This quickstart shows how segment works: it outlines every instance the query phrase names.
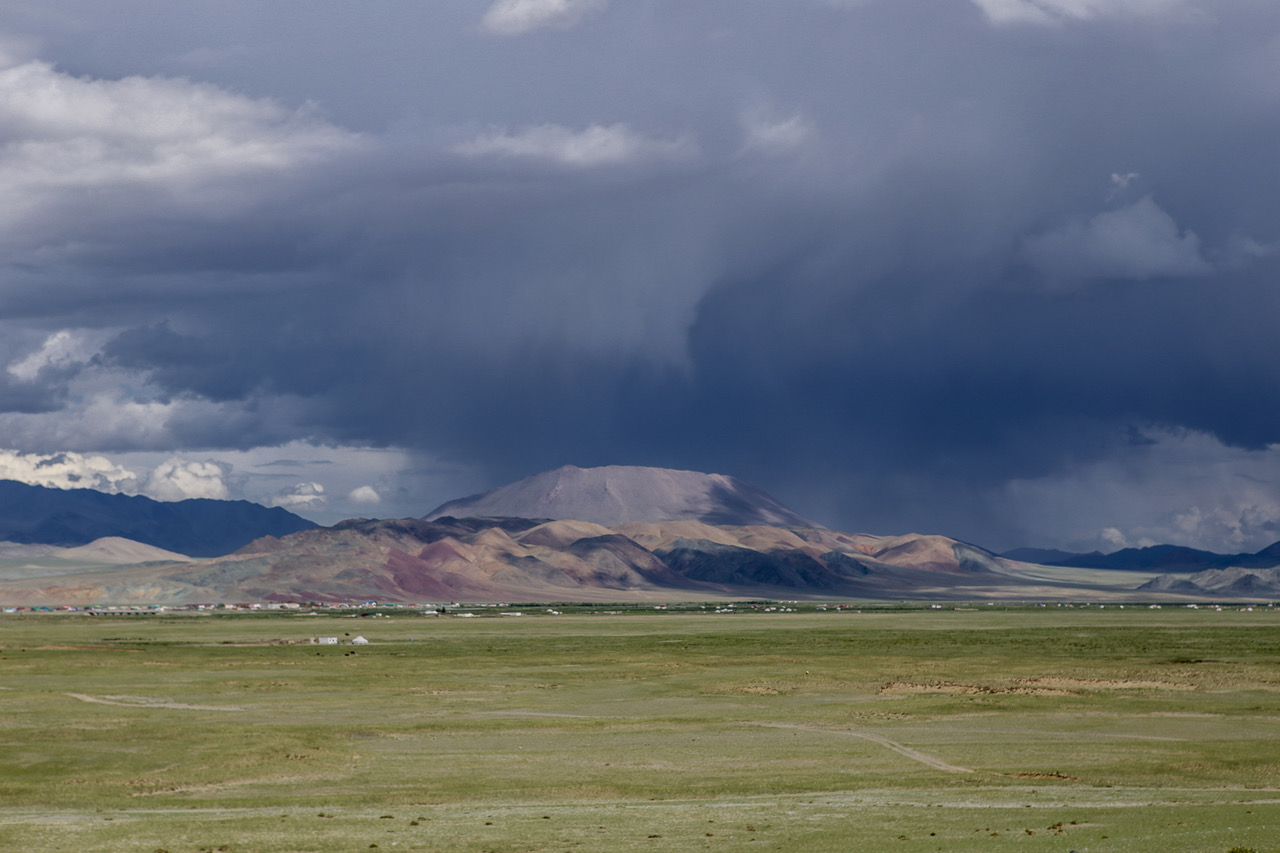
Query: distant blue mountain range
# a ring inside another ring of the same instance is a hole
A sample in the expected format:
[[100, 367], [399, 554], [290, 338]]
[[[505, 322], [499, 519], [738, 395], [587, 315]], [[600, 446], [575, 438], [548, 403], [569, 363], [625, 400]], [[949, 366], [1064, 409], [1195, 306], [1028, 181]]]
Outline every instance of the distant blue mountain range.
[[1009, 559], [1055, 566], [1172, 573], [1190, 573], [1230, 567], [1251, 568], [1268, 568], [1280, 565], [1280, 541], [1253, 554], [1221, 554], [1173, 545], [1159, 545], [1142, 548], [1128, 548], [1109, 554], [1094, 552], [1079, 554], [1047, 549], [1020, 548], [1000, 554]]
[[65, 546], [80, 546], [106, 536], [121, 537], [195, 557], [225, 556], [264, 535], [281, 536], [318, 526], [281, 508], [270, 508], [253, 502], [204, 499], [162, 502], [145, 497], [110, 494], [88, 489], [62, 490], [0, 479], [0, 541]]

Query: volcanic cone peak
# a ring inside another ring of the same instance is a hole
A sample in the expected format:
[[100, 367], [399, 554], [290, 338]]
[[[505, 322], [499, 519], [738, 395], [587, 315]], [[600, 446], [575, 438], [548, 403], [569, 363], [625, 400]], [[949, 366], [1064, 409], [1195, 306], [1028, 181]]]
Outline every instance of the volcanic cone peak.
[[759, 525], [815, 528], [819, 526], [787, 508], [766, 493], [728, 475], [636, 466], [611, 466], [591, 468], [564, 466], [473, 496], [445, 503], [424, 517], [429, 520], [445, 517], [513, 517], [578, 520], [608, 526], [640, 522], [652, 523], [685, 520], [732, 526]]

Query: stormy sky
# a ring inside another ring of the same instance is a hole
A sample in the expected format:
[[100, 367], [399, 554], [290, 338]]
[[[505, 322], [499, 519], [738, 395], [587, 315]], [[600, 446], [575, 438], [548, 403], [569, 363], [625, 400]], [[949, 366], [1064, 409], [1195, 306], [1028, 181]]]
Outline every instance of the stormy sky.
[[349, 516], [421, 516], [440, 502], [561, 465], [649, 465], [735, 474], [830, 527], [875, 533], [940, 532], [998, 550], [1024, 545], [1085, 550], [1169, 542], [1226, 551], [1255, 550], [1280, 539], [1280, 10], [1271, 0], [716, 0], [180, 0], [11, 0], [0, 7], [0, 472], [1, 477], [154, 496], [251, 498], [328, 522]]

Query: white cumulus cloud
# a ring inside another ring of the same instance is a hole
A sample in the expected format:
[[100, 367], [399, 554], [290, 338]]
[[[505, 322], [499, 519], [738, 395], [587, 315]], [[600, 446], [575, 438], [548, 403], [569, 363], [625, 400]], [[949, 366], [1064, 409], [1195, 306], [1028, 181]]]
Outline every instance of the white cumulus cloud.
[[86, 455], [70, 452], [48, 454], [22, 453], [11, 450], [0, 450], [0, 478], [51, 488], [70, 489], [87, 488], [110, 493], [135, 493], [138, 483], [137, 474], [100, 455]]
[[226, 478], [230, 471], [227, 465], [213, 461], [196, 462], [173, 457], [158, 465], [150, 474], [142, 491], [148, 496], [160, 501], [176, 501], [194, 498], [227, 499], [229, 494]]
[[48, 336], [40, 348], [24, 357], [9, 364], [7, 370], [9, 374], [20, 380], [29, 382], [35, 380], [43, 368], [66, 368], [88, 359], [97, 347], [69, 330], [61, 330]]
[[379, 493], [370, 485], [363, 485], [352, 490], [348, 493], [347, 498], [351, 502], [359, 504], [373, 505], [380, 504], [382, 499]]
[[696, 145], [687, 137], [664, 139], [643, 136], [622, 123], [607, 126], [594, 124], [581, 131], [554, 124], [532, 126], [515, 133], [504, 130], [496, 130], [455, 147], [456, 152], [469, 157], [494, 156], [549, 161], [567, 166], [585, 168], [659, 159], [683, 159], [697, 154]]
[[122, 187], [157, 189], [176, 194], [232, 177], [251, 175], [317, 161], [354, 146], [358, 137], [312, 116], [307, 110], [289, 111], [269, 100], [249, 98], [213, 86], [176, 78], [132, 77], [116, 80], [81, 78], [64, 73], [48, 62], [32, 61], [0, 68], [0, 193], [6, 200], [1, 216], [12, 220], [42, 203], [59, 199], [67, 192]]
[[1007, 485], [1006, 514], [1040, 530], [1053, 518], [1067, 535], [1048, 545], [1078, 552], [1171, 544], [1228, 553], [1254, 552], [1280, 540], [1280, 494], [1273, 484], [1280, 482], [1280, 444], [1253, 450], [1227, 446], [1209, 434], [1184, 430], [1144, 431], [1145, 443], [1120, 442], [1112, 455], [1044, 477], [1012, 480]]
[[1051, 276], [1063, 278], [1106, 278], [1145, 279], [1157, 276], [1186, 276], [1207, 274], [1213, 270], [1201, 254], [1199, 237], [1191, 230], [1181, 231], [1172, 217], [1155, 203], [1150, 195], [1127, 207], [1098, 214], [1085, 221], [1075, 221], [1024, 242], [1024, 256], [1034, 267]]
[[1273, 500], [1260, 503], [1252, 503], [1203, 506], [1193, 505], [1181, 511], [1171, 512], [1145, 525], [1139, 525], [1123, 531], [1114, 527], [1105, 528], [1098, 537], [1107, 552], [1127, 548], [1142, 548], [1165, 543], [1184, 544], [1225, 553], [1252, 553], [1280, 539], [1280, 504]]
[[322, 508], [328, 503], [324, 494], [325, 490], [322, 484], [315, 482], [303, 482], [278, 491], [264, 502], [268, 505], [281, 507], [291, 510], [313, 510]]
[[483, 30], [494, 35], [514, 36], [545, 28], [566, 29], [574, 27], [587, 17], [604, 9], [608, 0], [496, 0], [483, 17], [481, 24]]

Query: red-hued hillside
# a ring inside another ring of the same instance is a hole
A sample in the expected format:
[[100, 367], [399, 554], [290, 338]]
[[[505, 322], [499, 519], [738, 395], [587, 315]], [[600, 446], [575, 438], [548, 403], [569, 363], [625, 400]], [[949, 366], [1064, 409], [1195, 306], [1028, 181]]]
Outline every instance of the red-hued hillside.
[[[0, 604], [177, 603], [264, 601], [343, 602], [368, 600], [418, 602], [673, 600], [722, 597], [907, 599], [1082, 598], [1128, 594], [1147, 577], [1125, 573], [1123, 583], [1106, 581], [1105, 572], [1092, 571], [1085, 586], [1066, 569], [1055, 570], [1013, 562], [944, 536], [847, 534], [814, 526], [763, 493], [730, 478], [692, 472], [617, 467], [596, 469], [562, 468], [477, 497], [444, 505], [427, 519], [360, 520], [258, 540], [232, 554], [202, 561], [76, 569], [0, 576]], [[499, 512], [493, 516], [454, 517], [467, 509]], [[516, 510], [542, 517], [518, 517]]]

